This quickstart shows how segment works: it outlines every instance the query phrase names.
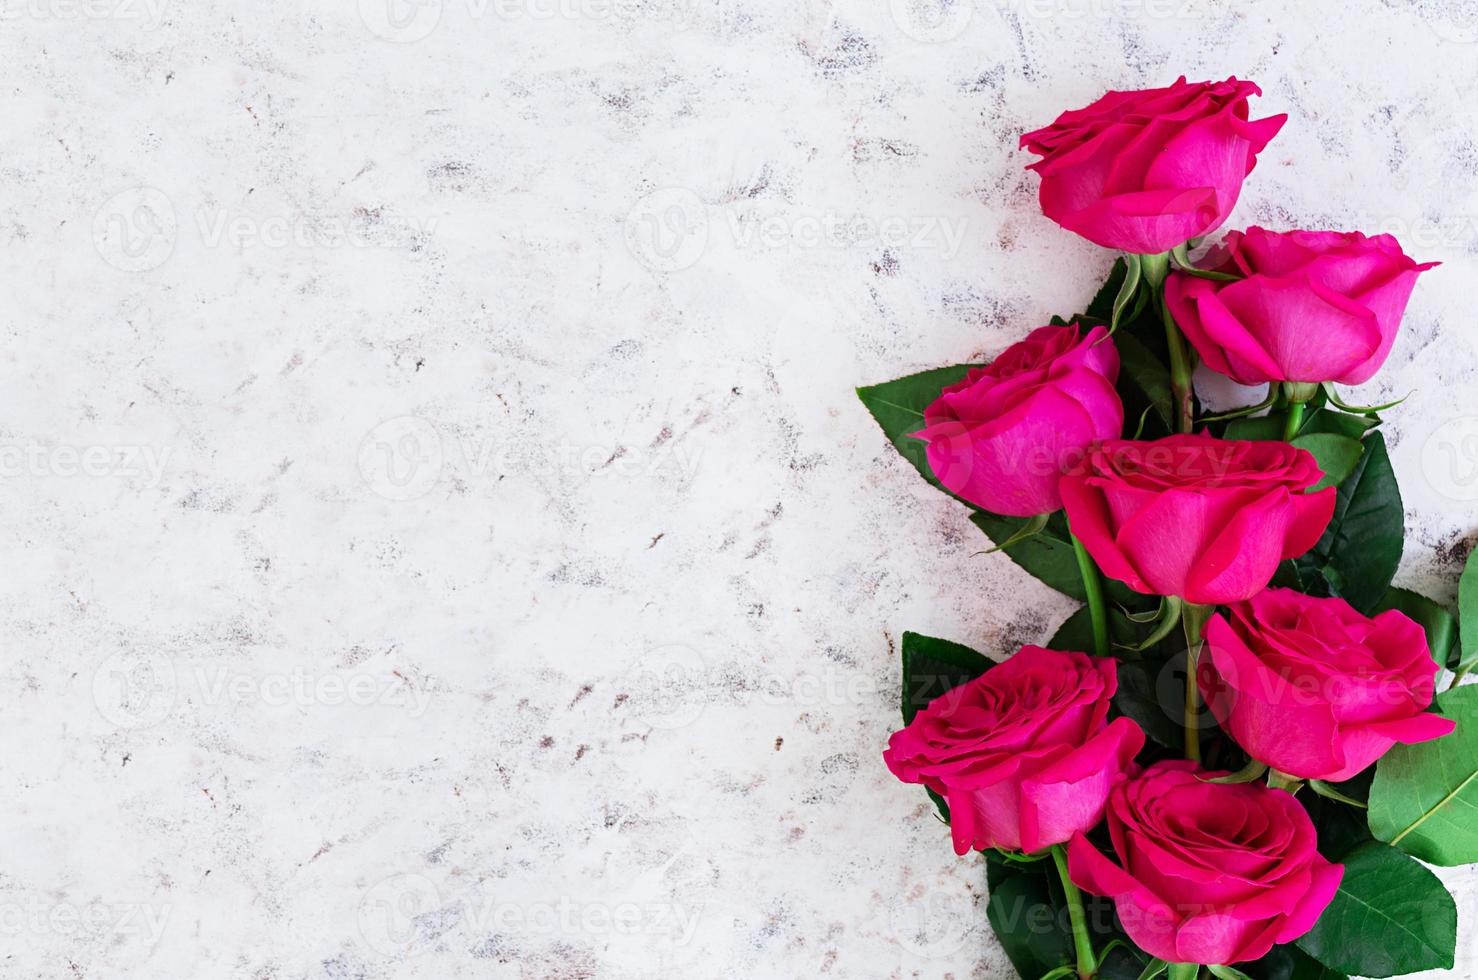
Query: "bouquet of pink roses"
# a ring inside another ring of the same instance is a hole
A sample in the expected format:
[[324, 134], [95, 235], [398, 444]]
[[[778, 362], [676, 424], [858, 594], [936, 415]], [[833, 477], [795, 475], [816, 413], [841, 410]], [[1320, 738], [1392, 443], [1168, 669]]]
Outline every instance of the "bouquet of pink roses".
[[[1086, 604], [1045, 644], [1015, 650], [1001, 663], [949, 640], [903, 634], [903, 728], [892, 736], [883, 760], [900, 780], [925, 786], [960, 855], [985, 854], [991, 925], [1024, 980], [1059, 978], [1317, 980], [1394, 975], [1454, 965], [1455, 902], [1427, 865], [1478, 863], [1478, 688], [1457, 686], [1478, 657], [1478, 561], [1462, 575], [1458, 617], [1434, 600], [1391, 584], [1403, 547], [1403, 509], [1377, 407], [1349, 406], [1334, 385], [1366, 382], [1388, 357], [1417, 277], [1433, 265], [1413, 262], [1391, 236], [1327, 231], [1233, 231], [1195, 260], [1190, 253], [1230, 215], [1245, 179], [1287, 118], [1250, 119], [1249, 98], [1262, 93], [1248, 81], [1188, 84], [1183, 78], [1165, 89], [1110, 93], [1021, 139], [1036, 156], [1042, 212], [1062, 226], [1122, 255], [1086, 312], [1036, 328], [988, 364], [940, 368], [858, 391], [892, 443], [924, 478], [968, 506], [971, 520], [1023, 570]], [[1201, 415], [1191, 378], [1196, 360], [1242, 385], [1268, 385], [1263, 402], [1226, 415]]]

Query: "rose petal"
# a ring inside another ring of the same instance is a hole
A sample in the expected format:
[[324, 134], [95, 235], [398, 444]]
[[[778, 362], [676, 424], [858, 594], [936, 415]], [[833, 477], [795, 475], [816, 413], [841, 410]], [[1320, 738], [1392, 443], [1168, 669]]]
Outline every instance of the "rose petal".
[[1137, 570], [1116, 543], [1110, 522], [1107, 505], [1102, 495], [1088, 484], [1086, 476], [1073, 473], [1064, 476], [1058, 484], [1071, 531], [1081, 542], [1104, 574], [1127, 584], [1131, 588], [1144, 594], [1151, 591]]
[[1247, 921], [1224, 912], [1207, 912], [1187, 918], [1176, 934], [1174, 961], [1181, 962], [1226, 964], [1259, 958], [1267, 953], [1274, 943], [1277, 927], [1266, 920]]
[[1118, 718], [1083, 746], [1021, 782], [1021, 837], [1023, 849], [1031, 853], [1067, 841], [1076, 833], [1088, 830], [1101, 820], [1109, 793], [1123, 779], [1135, 756], [1144, 745], [1144, 734], [1137, 724], [1127, 718]]
[[1338, 730], [1331, 708], [1270, 671], [1223, 618], [1217, 615], [1208, 622], [1205, 635], [1210, 663], [1197, 673], [1203, 697], [1220, 724], [1251, 756], [1281, 771], [1306, 778], [1322, 778], [1343, 768], [1346, 762], [1339, 748]]
[[1296, 515], [1287, 491], [1279, 487], [1237, 509], [1198, 555], [1194, 568], [1190, 569], [1182, 594], [1187, 601], [1204, 604], [1220, 604], [1248, 599], [1264, 588], [1276, 572], [1290, 528]]
[[1313, 861], [1311, 886], [1297, 907], [1280, 925], [1275, 941], [1280, 944], [1293, 941], [1309, 931], [1336, 894], [1344, 872], [1344, 866], [1330, 863], [1316, 853]]
[[1382, 340], [1379, 324], [1370, 310], [1301, 275], [1288, 279], [1256, 276], [1229, 284], [1215, 296], [1277, 365], [1281, 380], [1319, 382], [1338, 377], [1368, 360], [1379, 349]]

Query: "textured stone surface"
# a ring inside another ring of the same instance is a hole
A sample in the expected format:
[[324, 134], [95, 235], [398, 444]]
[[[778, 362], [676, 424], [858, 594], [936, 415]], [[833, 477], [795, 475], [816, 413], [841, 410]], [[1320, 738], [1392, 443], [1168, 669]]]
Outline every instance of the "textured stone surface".
[[[1007, 977], [1009, 969], [985, 924], [982, 869], [954, 856], [921, 791], [895, 783], [878, 755], [896, 721], [897, 643], [904, 628], [955, 638], [1000, 655], [1048, 636], [1072, 605], [1019, 572], [893, 455], [851, 392], [854, 386], [993, 353], [1050, 316], [1082, 307], [1111, 258], [1041, 218], [1016, 136], [1107, 89], [1240, 73], [1266, 88], [1258, 109], [1293, 117], [1252, 178], [1233, 223], [1394, 230], [1417, 256], [1447, 263], [1422, 281], [1389, 366], [1354, 399], [1413, 395], [1388, 426], [1410, 519], [1401, 582], [1449, 598], [1478, 520], [1478, 416], [1473, 288], [1478, 230], [1478, 14], [1471, 3], [1013, 0], [787, 3], [758, 0], [350, 0], [308, 7], [264, 0], [0, 0], [0, 207], [5, 573], [1, 896], [5, 976], [115, 978]], [[1474, 884], [1464, 872], [1442, 872], [1459, 897], [1459, 977], [1475, 973]]]

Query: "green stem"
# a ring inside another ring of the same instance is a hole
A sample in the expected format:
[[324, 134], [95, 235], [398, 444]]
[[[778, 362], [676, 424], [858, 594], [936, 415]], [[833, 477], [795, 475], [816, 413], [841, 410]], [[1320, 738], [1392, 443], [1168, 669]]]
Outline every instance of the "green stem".
[[1203, 642], [1202, 636], [1204, 625], [1214, 610], [1214, 605], [1203, 605], [1186, 602], [1182, 614], [1182, 623], [1187, 646], [1187, 666], [1184, 708], [1184, 744], [1186, 757], [1197, 762], [1201, 761], [1198, 721], [1200, 705], [1199, 689], [1196, 681], [1198, 662]]
[[1171, 267], [1171, 252], [1152, 255], [1144, 255], [1140, 257], [1142, 275], [1165, 328], [1167, 345], [1171, 362], [1170, 371], [1177, 421], [1177, 433], [1190, 433], [1193, 429], [1193, 368], [1183, 335], [1175, 323], [1164, 297], [1164, 284]]
[[1092, 624], [1095, 656], [1108, 657], [1110, 652], [1107, 613], [1101, 573], [1079, 538], [1070, 532], [1070, 536], [1085, 592]]
[[1066, 853], [1061, 844], [1052, 846], [1051, 851], [1064, 891], [1069, 910], [1072, 930], [1077, 957], [1077, 967], [1080, 980], [1091, 980], [1096, 974], [1098, 967], [1086, 918], [1081, 892], [1069, 877]]
[[1183, 335], [1175, 322], [1162, 293], [1158, 301], [1161, 317], [1165, 328], [1167, 345], [1169, 353], [1171, 382], [1176, 411], [1178, 433], [1189, 433], [1193, 431], [1194, 418], [1193, 407], [1193, 370]]
[[1200, 965], [1193, 963], [1170, 963], [1168, 969], [1167, 980], [1196, 980], [1200, 972]]
[[1284, 424], [1283, 437], [1284, 441], [1292, 441], [1297, 435], [1302, 424], [1305, 410], [1305, 402], [1290, 402]]
[[1292, 794], [1297, 794], [1304, 784], [1301, 778], [1270, 769], [1267, 776], [1267, 785], [1271, 788], [1282, 789]]
[[1459, 665], [1458, 669], [1453, 675], [1452, 679], [1447, 689], [1450, 690], [1457, 688], [1472, 669], [1475, 664], [1468, 664], [1464, 665]]

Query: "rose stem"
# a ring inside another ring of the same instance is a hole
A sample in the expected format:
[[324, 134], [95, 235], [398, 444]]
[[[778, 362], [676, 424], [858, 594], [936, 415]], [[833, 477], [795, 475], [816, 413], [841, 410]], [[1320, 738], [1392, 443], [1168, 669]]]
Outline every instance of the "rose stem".
[[1192, 386], [1192, 369], [1183, 336], [1175, 322], [1162, 295], [1159, 304], [1166, 331], [1167, 345], [1171, 361], [1170, 368], [1172, 388], [1176, 404], [1177, 418], [1177, 433], [1191, 433], [1193, 429]]
[[1080, 980], [1090, 980], [1097, 973], [1097, 964], [1084, 910], [1081, 892], [1069, 877], [1066, 853], [1059, 843], [1050, 849], [1060, 877], [1068, 906], [1077, 957], [1077, 969]]
[[1104, 600], [1102, 577], [1098, 568], [1077, 536], [1068, 531], [1082, 580], [1091, 617], [1095, 656], [1106, 657], [1110, 655], [1106, 604]]
[[1142, 274], [1150, 290], [1165, 328], [1167, 345], [1169, 353], [1171, 382], [1176, 411], [1178, 433], [1191, 433], [1193, 429], [1193, 370], [1183, 336], [1168, 308], [1163, 287], [1170, 268], [1170, 253], [1141, 256]]
[[1291, 441], [1297, 436], [1303, 420], [1305, 408], [1305, 402], [1290, 402], [1284, 424], [1283, 437], [1284, 441]]
[[1288, 404], [1283, 434], [1284, 441], [1292, 441], [1298, 433], [1303, 421], [1306, 403], [1316, 396], [1320, 387], [1317, 383], [1303, 382], [1286, 382], [1282, 382], [1282, 391]]
[[1187, 644], [1187, 664], [1184, 718], [1185, 751], [1186, 757], [1199, 763], [1201, 759], [1198, 720], [1200, 702], [1198, 686], [1196, 681], [1198, 661], [1203, 643], [1202, 634], [1205, 623], [1215, 609], [1214, 605], [1204, 605], [1186, 602], [1182, 614], [1182, 623]]
[[1167, 980], [1195, 980], [1200, 974], [1200, 965], [1193, 963], [1170, 963], [1168, 967]]

